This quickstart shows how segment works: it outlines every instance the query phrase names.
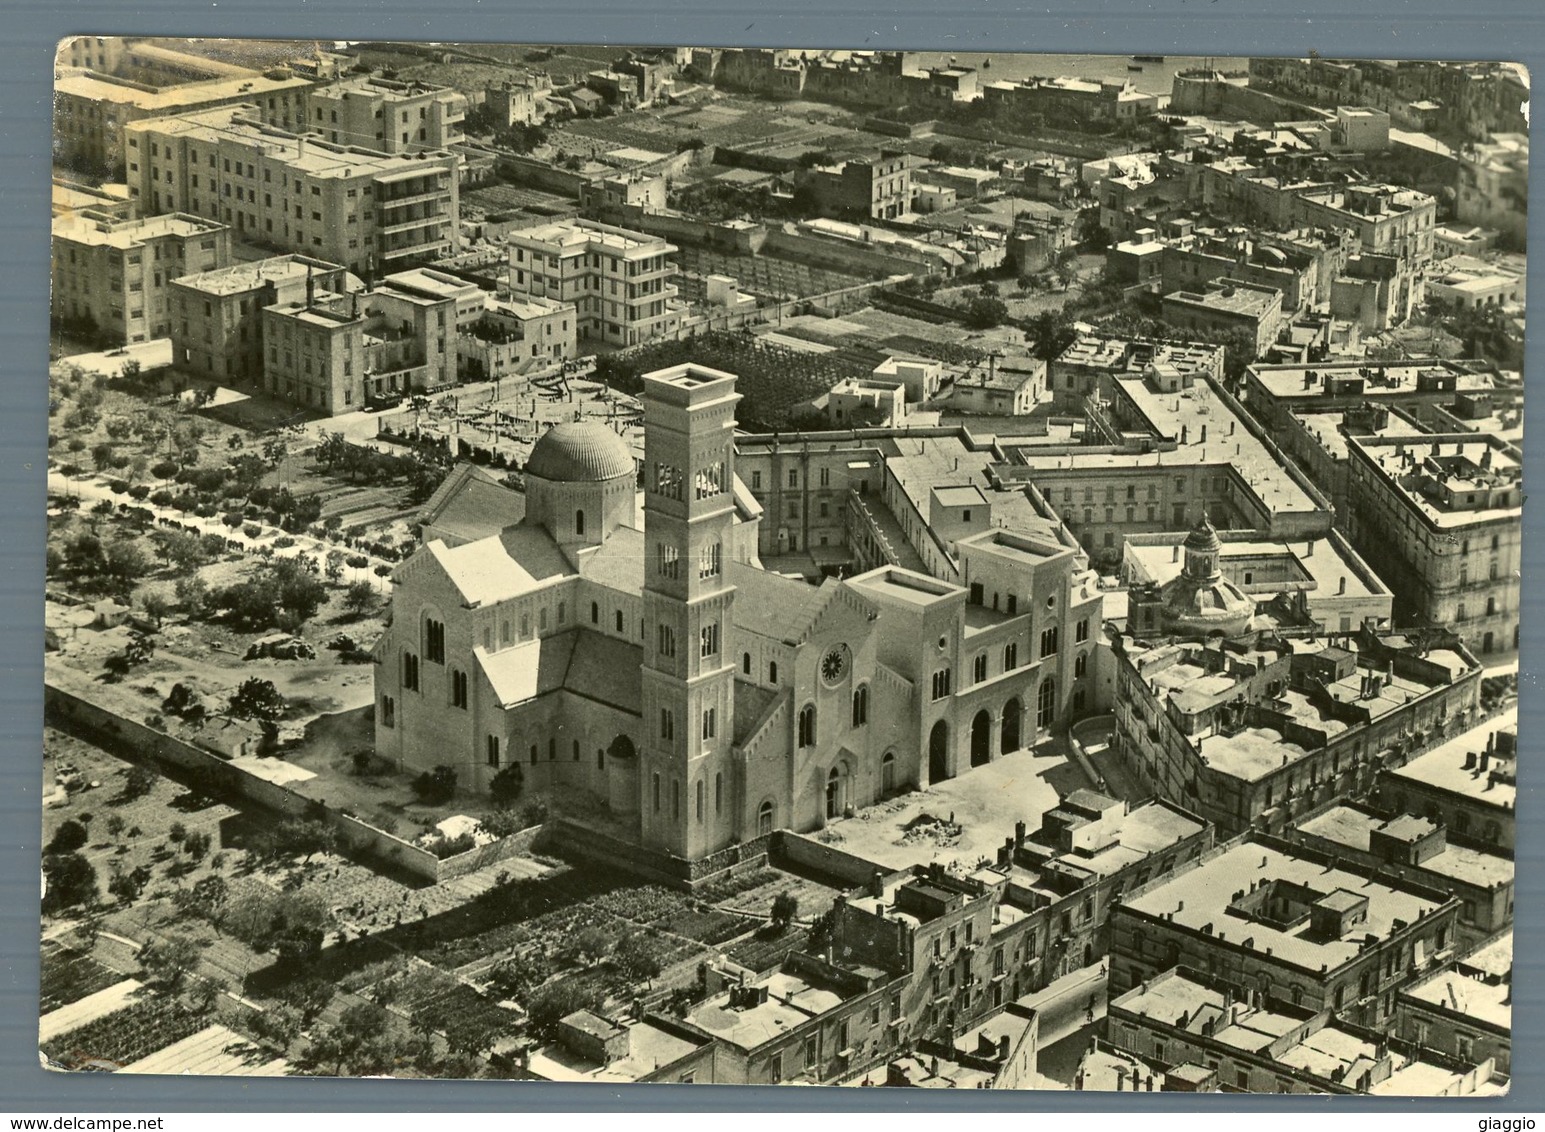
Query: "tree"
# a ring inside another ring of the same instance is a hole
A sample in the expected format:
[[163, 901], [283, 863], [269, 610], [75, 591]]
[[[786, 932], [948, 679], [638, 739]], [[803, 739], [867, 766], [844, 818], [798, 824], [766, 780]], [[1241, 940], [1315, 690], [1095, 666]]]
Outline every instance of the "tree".
[[368, 581], [358, 580], [349, 584], [343, 598], [343, 605], [346, 610], [357, 617], [362, 615], [374, 604], [376, 596], [372, 585]]
[[97, 897], [97, 871], [86, 858], [77, 852], [46, 855], [43, 864], [45, 887], [41, 909], [46, 913], [54, 914], [76, 906], [93, 904]]
[[527, 1003], [528, 1029], [532, 1036], [540, 1040], [547, 1038], [552, 1030], [561, 1019], [579, 1010], [591, 1008], [596, 1005], [597, 991], [574, 980], [563, 980], [543, 986], [533, 993]]
[[280, 997], [284, 1003], [298, 1011], [303, 1026], [311, 1026], [333, 1000], [337, 988], [333, 982], [315, 975], [309, 975], [294, 981], [285, 987]]
[[781, 892], [773, 899], [771, 907], [771, 921], [774, 927], [781, 931], [787, 928], [798, 915], [798, 899], [794, 894], [787, 892]]
[[134, 902], [149, 882], [152, 874], [148, 866], [141, 865], [129, 872], [113, 871], [108, 886], [109, 894], [126, 906]]
[[325, 437], [315, 450], [314, 457], [317, 464], [324, 469], [333, 470], [341, 466], [351, 448], [342, 432], [334, 432]]
[[661, 968], [656, 949], [643, 933], [630, 933], [622, 937], [613, 949], [610, 962], [625, 979], [636, 982], [657, 976]]
[[85, 825], [78, 821], [71, 819], [62, 823], [56, 831], [45, 850], [46, 853], [57, 854], [68, 854], [85, 846], [88, 841], [88, 833]]
[[1076, 339], [1077, 333], [1068, 317], [1061, 312], [1044, 311], [1031, 318], [1026, 336], [1033, 341], [1034, 356], [1043, 360], [1051, 361], [1062, 354]]
[[1099, 208], [1091, 208], [1085, 210], [1080, 214], [1077, 237], [1080, 245], [1092, 251], [1101, 251], [1109, 245], [1110, 239], [1109, 232], [1101, 225]]
[[284, 964], [301, 965], [320, 952], [326, 934], [333, 926], [334, 921], [324, 895], [316, 892], [251, 893], [228, 906], [223, 924], [229, 933], [261, 952], [274, 952]]
[[489, 783], [490, 796], [496, 806], [502, 810], [512, 806], [520, 797], [523, 787], [523, 772], [519, 763], [511, 762], [493, 776]]
[[146, 615], [159, 625], [172, 608], [172, 604], [163, 592], [159, 590], [145, 592], [140, 599], [140, 606]]
[[253, 676], [242, 683], [227, 705], [227, 713], [233, 717], [274, 723], [282, 716], [287, 706], [284, 698], [278, 691], [272, 681]]
[[1008, 316], [1007, 306], [1002, 300], [991, 296], [979, 295], [970, 299], [963, 309], [963, 320], [966, 326], [973, 329], [987, 329], [1001, 324]]
[[197, 969], [201, 949], [194, 940], [182, 935], [172, 935], [154, 939], [141, 948], [138, 957], [139, 966], [145, 982], [152, 987], [170, 993], [178, 989], [187, 975]]
[[185, 577], [177, 579], [174, 585], [174, 594], [181, 609], [186, 613], [193, 614], [202, 609], [208, 594], [208, 586], [201, 577]]
[[252, 1015], [248, 1023], [255, 1037], [270, 1043], [284, 1051], [299, 1037], [303, 1028], [300, 1016], [294, 1009], [284, 1005], [273, 1005]]
[[196, 916], [218, 926], [230, 895], [225, 879], [216, 875], [202, 878], [190, 888], [177, 889], [173, 894], [173, 901], [182, 913]]
[[160, 775], [152, 768], [143, 764], [133, 764], [127, 771], [124, 788], [124, 794], [127, 799], [134, 799], [149, 793], [160, 779]]
[[163, 714], [182, 718], [191, 723], [202, 722], [207, 712], [197, 692], [187, 685], [180, 682], [174, 684], [169, 694], [163, 701], [161, 708]]
[[126, 827], [126, 823], [122, 816], [117, 814], [110, 814], [106, 820], [105, 827], [110, 838], [116, 841], [122, 833]]

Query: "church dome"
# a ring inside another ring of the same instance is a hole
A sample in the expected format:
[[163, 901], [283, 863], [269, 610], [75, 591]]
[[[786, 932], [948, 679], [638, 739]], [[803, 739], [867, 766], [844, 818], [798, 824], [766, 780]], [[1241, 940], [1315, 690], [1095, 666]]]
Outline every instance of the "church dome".
[[600, 422], [584, 421], [559, 424], [547, 431], [534, 445], [524, 470], [529, 475], [556, 482], [599, 482], [635, 474], [635, 461], [626, 443], [610, 428]]
[[1212, 552], [1220, 551], [1222, 547], [1222, 542], [1213, 526], [1204, 513], [1197, 526], [1192, 529], [1183, 543], [1184, 548], [1191, 551]]
[[1221, 573], [1218, 563], [1223, 541], [1204, 513], [1182, 544], [1186, 561], [1181, 573], [1162, 587], [1163, 619], [1168, 627], [1177, 631], [1234, 636], [1247, 630], [1255, 611], [1255, 601]]

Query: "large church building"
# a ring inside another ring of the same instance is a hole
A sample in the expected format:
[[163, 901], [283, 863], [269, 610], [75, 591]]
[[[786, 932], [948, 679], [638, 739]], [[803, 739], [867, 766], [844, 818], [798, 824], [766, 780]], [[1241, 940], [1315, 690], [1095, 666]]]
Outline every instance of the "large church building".
[[762, 506], [736, 475], [735, 376], [687, 364], [644, 376], [644, 466], [603, 422], [567, 422], [544, 433], [526, 463], [524, 496], [471, 465], [458, 468], [426, 506], [420, 549], [395, 572], [391, 622], [376, 651], [377, 747], [407, 772], [452, 765], [461, 785], [484, 789], [501, 768], [518, 761], [526, 790], [558, 794], [565, 815], [650, 849], [690, 862], [783, 828], [806, 831], [900, 790], [949, 778], [1036, 742], [1069, 712], [1068, 687], [1100, 637], [1101, 595], [1082, 551], [1048, 536], [994, 527], [952, 541], [951, 581], [893, 563], [816, 585], [766, 570], [758, 555]]

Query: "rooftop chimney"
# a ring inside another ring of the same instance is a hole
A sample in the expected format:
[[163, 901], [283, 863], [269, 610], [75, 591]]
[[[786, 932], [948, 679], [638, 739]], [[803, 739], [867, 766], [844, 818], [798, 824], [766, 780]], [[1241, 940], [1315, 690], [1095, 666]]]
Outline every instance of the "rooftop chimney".
[[1339, 582], [1338, 595], [1345, 595], [1347, 590], [1347, 579], [1344, 575], [1340, 577]]

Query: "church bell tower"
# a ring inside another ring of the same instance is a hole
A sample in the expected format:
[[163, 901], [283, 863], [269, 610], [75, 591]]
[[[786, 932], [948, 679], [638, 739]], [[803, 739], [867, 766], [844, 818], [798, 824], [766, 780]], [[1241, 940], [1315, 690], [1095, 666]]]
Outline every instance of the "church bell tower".
[[644, 375], [645, 481], [644, 526], [646, 555], [643, 590], [645, 629], [642, 676], [641, 829], [644, 845], [694, 860], [736, 841], [738, 804], [732, 756], [734, 666], [731, 658], [734, 589], [726, 579], [734, 511], [733, 488], [735, 377], [729, 373], [689, 364]]

